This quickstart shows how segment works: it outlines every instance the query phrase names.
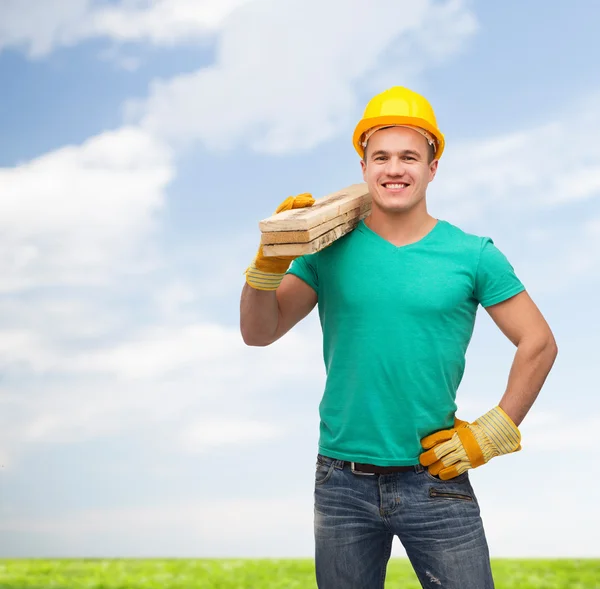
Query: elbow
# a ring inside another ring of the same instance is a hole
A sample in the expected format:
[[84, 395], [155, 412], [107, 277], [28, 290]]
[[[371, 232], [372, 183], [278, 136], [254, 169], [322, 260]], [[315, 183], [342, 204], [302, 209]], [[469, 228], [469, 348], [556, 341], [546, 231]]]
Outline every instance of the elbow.
[[257, 336], [257, 334], [253, 334], [241, 329], [242, 340], [247, 346], [252, 347], [265, 347], [271, 344], [273, 340], [269, 340], [262, 337]]
[[555, 338], [551, 330], [549, 328], [543, 339], [543, 349], [550, 355], [556, 357], [558, 353], [558, 346]]
[[558, 354], [558, 345], [551, 331], [547, 331], [542, 334], [532, 335], [529, 337], [524, 337], [518, 342], [517, 347], [521, 347], [528, 350], [529, 353], [535, 356], [542, 356], [548, 359], [553, 363]]
[[556, 341], [553, 335], [551, 334], [550, 333], [550, 338], [547, 344], [548, 347], [550, 352], [554, 359], [557, 357], [558, 353], [558, 346]]
[[248, 338], [243, 338], [244, 343], [248, 346], [251, 347], [265, 347], [269, 345], [273, 342], [261, 340], [255, 340]]
[[558, 353], [558, 346], [553, 336], [552, 335], [546, 347], [547, 361], [550, 369], [554, 366]]
[[556, 358], [558, 354], [558, 346], [556, 341], [552, 333], [548, 332], [544, 337], [539, 339], [537, 344], [535, 347], [538, 352], [546, 357], [553, 363]]

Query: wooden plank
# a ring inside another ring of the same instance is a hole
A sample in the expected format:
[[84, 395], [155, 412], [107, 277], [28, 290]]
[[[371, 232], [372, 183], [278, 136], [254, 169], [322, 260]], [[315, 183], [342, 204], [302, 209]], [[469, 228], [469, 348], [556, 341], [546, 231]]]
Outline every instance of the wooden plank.
[[294, 255], [298, 256], [317, 252], [330, 245], [339, 238], [353, 230], [361, 219], [365, 217], [369, 214], [370, 210], [366, 210], [359, 216], [349, 220], [342, 224], [335, 227], [326, 233], [307, 243], [295, 243], [281, 244], [263, 245], [263, 253], [265, 257]]
[[315, 200], [314, 204], [310, 207], [285, 211], [274, 215], [259, 222], [259, 227], [262, 233], [280, 231], [298, 231], [309, 230], [353, 209], [361, 208], [366, 202], [370, 203], [370, 197], [366, 183], [352, 185], [339, 191]]
[[355, 208], [313, 228], [307, 230], [295, 231], [277, 231], [265, 232], [261, 234], [261, 241], [262, 245], [279, 244], [307, 243], [326, 233], [337, 226], [345, 223], [363, 215], [370, 212], [371, 206], [370, 202], [364, 202], [360, 208]]

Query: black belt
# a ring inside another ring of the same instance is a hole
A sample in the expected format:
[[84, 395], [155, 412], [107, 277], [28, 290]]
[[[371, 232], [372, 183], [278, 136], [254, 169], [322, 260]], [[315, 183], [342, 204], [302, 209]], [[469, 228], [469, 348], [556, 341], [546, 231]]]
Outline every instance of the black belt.
[[374, 465], [351, 462], [344, 461], [344, 466], [348, 465], [355, 474], [365, 475], [388, 474], [392, 474], [402, 472], [414, 472], [416, 465], [404, 466], [390, 466], [386, 467]]

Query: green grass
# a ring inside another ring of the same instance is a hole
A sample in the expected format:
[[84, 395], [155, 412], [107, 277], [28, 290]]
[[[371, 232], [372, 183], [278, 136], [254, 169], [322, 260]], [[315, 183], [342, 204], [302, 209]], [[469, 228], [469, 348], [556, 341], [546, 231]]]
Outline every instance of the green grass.
[[[62, 560], [13, 559], [0, 561], [0, 589], [306, 589], [316, 589], [313, 560], [307, 559], [264, 560], [228, 559], [159, 559], [145, 560], [123, 559], [98, 560], [94, 559]], [[497, 589], [600, 589], [600, 559], [507, 560], [495, 558], [492, 562]], [[421, 589], [409, 562], [403, 559], [391, 559], [388, 569], [386, 589]]]

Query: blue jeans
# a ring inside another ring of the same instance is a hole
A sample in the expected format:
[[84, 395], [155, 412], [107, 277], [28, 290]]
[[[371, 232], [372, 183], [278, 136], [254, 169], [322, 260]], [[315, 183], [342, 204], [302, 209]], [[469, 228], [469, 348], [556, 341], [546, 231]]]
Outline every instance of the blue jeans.
[[448, 589], [494, 589], [489, 554], [478, 503], [466, 472], [449, 481], [441, 481], [418, 464], [412, 471], [383, 475], [355, 475], [344, 462], [318, 455], [315, 479], [315, 560], [318, 589], [378, 589], [383, 588], [394, 535], [399, 536], [422, 587]]

